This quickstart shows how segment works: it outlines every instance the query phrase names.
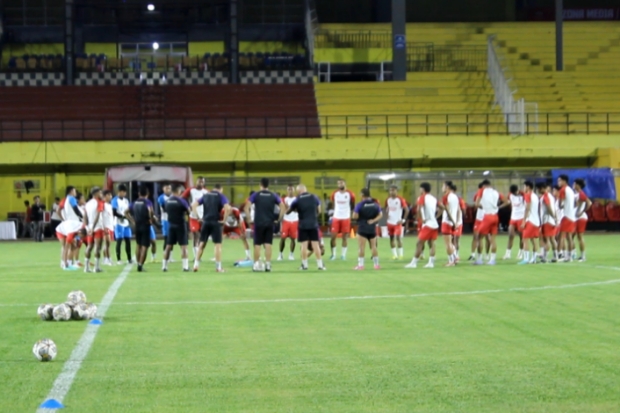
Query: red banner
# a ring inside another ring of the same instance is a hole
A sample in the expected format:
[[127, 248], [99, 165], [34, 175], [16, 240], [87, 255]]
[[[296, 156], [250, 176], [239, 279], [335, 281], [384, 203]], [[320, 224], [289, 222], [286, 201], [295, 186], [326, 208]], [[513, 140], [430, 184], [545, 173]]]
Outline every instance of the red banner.
[[[612, 20], [620, 20], [620, 8], [568, 8], [563, 10], [563, 21], [589, 21]], [[528, 20], [533, 21], [555, 21], [555, 8], [548, 8], [540, 7], [538, 8], [530, 8], [528, 11]]]

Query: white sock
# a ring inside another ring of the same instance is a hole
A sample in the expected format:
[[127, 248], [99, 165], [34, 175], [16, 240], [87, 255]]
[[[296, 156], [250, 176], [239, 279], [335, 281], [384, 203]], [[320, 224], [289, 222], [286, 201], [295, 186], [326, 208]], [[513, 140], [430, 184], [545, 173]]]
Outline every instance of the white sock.
[[153, 260], [155, 260], [156, 256], [156, 254], [154, 253], [151, 254]]
[[97, 258], [95, 260], [95, 269], [100, 269], [100, 260], [101, 259]]
[[379, 257], [377, 256], [378, 257], [373, 257], [372, 259], [375, 266], [379, 266]]
[[194, 260], [194, 267], [197, 268], [199, 267], [199, 262], [197, 258]]
[[309, 267], [308, 266], [308, 260], [306, 259], [304, 260], [302, 260], [302, 266], [305, 268]]
[[412, 261], [413, 264], [417, 264], [419, 260], [418, 258], [414, 257]]
[[162, 269], [167, 269], [167, 263], [168, 261], [164, 259], [162, 261]]
[[530, 255], [529, 251], [524, 251], [523, 256], [523, 260], [525, 261], [529, 261], [529, 255]]
[[404, 253], [403, 248], [398, 248], [398, 256], [402, 258]]
[[495, 261], [496, 259], [496, 253], [491, 253], [490, 256], [490, 261]]
[[216, 268], [217, 270], [221, 270], [222, 268], [221, 262], [217, 262], [216, 260]]
[[391, 250], [392, 252], [392, 254], [395, 258], [397, 255], [397, 250], [396, 248], [392, 248]]
[[523, 249], [519, 249], [519, 254], [523, 254], [524, 250]]
[[348, 249], [347, 247], [343, 247], [342, 250], [342, 257], [346, 257], [347, 253], [347, 249]]
[[433, 256], [429, 257], [429, 262], [430, 264], [434, 264], [435, 260], [435, 258], [436, 257]]
[[533, 255], [533, 257], [531, 261], [532, 263], [536, 263], [538, 255], [538, 253], [534, 252]]
[[505, 255], [508, 257], [512, 256], [511, 255], [511, 249], [507, 249]]
[[270, 261], [266, 261], [265, 264], [266, 267], [269, 268], [271, 267], [271, 263]]
[[363, 267], [364, 265], [364, 258], [358, 258], [358, 266]]
[[85, 258], [85, 263], [84, 265], [87, 270], [89, 268], [89, 264], [90, 260], [91, 259]]
[[250, 251], [251, 250], [245, 250], [246, 258], [249, 259], [251, 258]]
[[283, 253], [281, 252], [280, 251], [279, 258], [283, 258]]
[[335, 252], [336, 252], [334, 247], [332, 247], [331, 250], [331, 255], [332, 257], [335, 256]]
[[197, 247], [192, 248], [194, 249], [194, 253], [195, 259], [198, 255], [198, 250], [199, 248]]
[[[317, 264], [319, 268], [323, 268], [323, 261], [324, 260], [320, 259], [318, 261], [317, 259]], [[307, 260], [306, 262], [306, 267], [307, 265]]]
[[581, 253], [581, 258], [584, 259], [586, 258], [586, 253], [587, 252], [583, 251]]
[[188, 258], [184, 258], [183, 257], [182, 262], [183, 269], [189, 269], [189, 260]]

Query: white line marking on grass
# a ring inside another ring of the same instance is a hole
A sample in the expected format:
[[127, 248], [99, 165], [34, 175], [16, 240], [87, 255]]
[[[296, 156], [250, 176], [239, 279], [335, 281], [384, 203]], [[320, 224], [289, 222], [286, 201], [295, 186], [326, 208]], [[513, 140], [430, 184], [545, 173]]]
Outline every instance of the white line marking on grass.
[[620, 283], [620, 279], [614, 279], [610, 280], [585, 283], [531, 287], [518, 287], [506, 289], [482, 290], [447, 292], [436, 292], [405, 295], [404, 294], [394, 295], [360, 296], [337, 297], [315, 298], [299, 298], [265, 299], [234, 300], [226, 301], [189, 301], [167, 302], [119, 302], [115, 305], [126, 305], [130, 306], [147, 305], [221, 305], [242, 304], [265, 303], [313, 302], [360, 300], [393, 299], [412, 298], [418, 298], [440, 296], [453, 296], [478, 295], [512, 292], [521, 292], [545, 290], [565, 289], [604, 285], [615, 284]]
[[[94, 325], [89, 323], [80, 339], [65, 363], [61, 372], [54, 382], [53, 386], [45, 400], [54, 399], [61, 403], [69, 391], [75, 378], [95, 339], [100, 325]], [[111, 305], [118, 291], [125, 281], [133, 265], [127, 265], [109, 288], [98, 307], [97, 314], [98, 318], [103, 318]], [[38, 408], [36, 413], [46, 413], [58, 411], [57, 409]]]

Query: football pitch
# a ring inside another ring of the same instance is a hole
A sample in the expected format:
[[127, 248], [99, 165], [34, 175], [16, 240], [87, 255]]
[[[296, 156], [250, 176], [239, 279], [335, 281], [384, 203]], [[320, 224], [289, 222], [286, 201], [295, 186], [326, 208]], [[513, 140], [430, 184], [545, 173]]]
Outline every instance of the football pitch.
[[[209, 246], [199, 273], [182, 273], [178, 248], [168, 273], [161, 272], [161, 264], [147, 264], [145, 274], [132, 269], [114, 297], [89, 351], [63, 401], [63, 412], [115, 413], [160, 412], [283, 412], [426, 412], [517, 413], [620, 412], [620, 235], [589, 235], [588, 262], [518, 266], [515, 259], [492, 266], [475, 267], [466, 262], [454, 268], [442, 268], [446, 255], [440, 241], [436, 269], [404, 269], [412, 254], [416, 238], [405, 238], [406, 261], [392, 262], [387, 240], [380, 240], [382, 270], [376, 272], [367, 258], [366, 271], [354, 271], [356, 250], [350, 245], [347, 261], [326, 261], [328, 271], [320, 273], [311, 257], [309, 272], [298, 271], [299, 261], [274, 262], [272, 273], [252, 273], [250, 268], [233, 268], [232, 263], [244, 255], [240, 241], [224, 242], [224, 274], [215, 273], [211, 262], [212, 250]], [[65, 302], [68, 291], [81, 289], [98, 305], [125, 267], [103, 267], [105, 273], [62, 272], [59, 267], [59, 244], [55, 243], [1, 243], [0, 256], [0, 412], [35, 412], [48, 394], [87, 326], [87, 322], [43, 322], [35, 315], [38, 304]], [[49, 364], [36, 361], [30, 349], [41, 338], [52, 338], [58, 346], [58, 358]], [[505, 252], [506, 237], [499, 237], [498, 257]], [[461, 257], [466, 256], [471, 238], [463, 238]]]

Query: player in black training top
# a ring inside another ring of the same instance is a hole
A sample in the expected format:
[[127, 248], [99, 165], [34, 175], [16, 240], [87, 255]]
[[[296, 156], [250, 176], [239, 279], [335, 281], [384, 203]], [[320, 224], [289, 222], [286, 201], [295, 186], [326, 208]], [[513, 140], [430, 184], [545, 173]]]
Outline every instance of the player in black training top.
[[210, 236], [215, 246], [214, 248], [216, 267], [216, 272], [224, 272], [221, 262], [222, 226], [228, 217], [230, 210], [229, 200], [222, 194], [222, 188], [220, 184], [216, 184], [213, 190], [206, 193], [200, 198], [192, 203], [192, 209], [196, 210], [199, 206], [203, 205], [203, 217], [198, 250], [193, 269], [196, 273], [199, 268], [199, 263]]
[[187, 217], [190, 212], [190, 207], [186, 200], [182, 198], [183, 186], [175, 183], [172, 187], [171, 196], [164, 202], [164, 209], [168, 219], [168, 230], [167, 230], [163, 263], [162, 264], [162, 270], [167, 272], [167, 264], [169, 263], [171, 251], [176, 243], [180, 246], [182, 253], [182, 267], [185, 272], [189, 271], [189, 263], [187, 250], [188, 242], [188, 234]]
[[382, 213], [381, 208], [377, 202], [370, 196], [370, 192], [368, 188], [361, 189], [362, 201], [355, 206], [352, 218], [357, 220], [358, 228], [357, 235], [359, 247], [358, 264], [354, 269], [357, 270], [363, 270], [364, 266], [365, 248], [367, 240], [372, 252], [372, 257], [375, 269], [380, 269], [378, 256], [376, 232], [377, 224], [382, 217]]
[[[254, 255], [254, 262], [253, 271], [261, 271], [260, 258], [260, 250], [261, 246], [265, 245], [265, 271], [271, 271], [271, 265], [273, 234], [273, 228], [275, 223], [281, 221], [286, 209], [286, 207], [278, 195], [268, 190], [269, 182], [268, 178], [261, 178], [260, 190], [251, 195], [248, 202], [245, 207], [246, 217], [251, 217], [251, 205], [254, 205]], [[275, 212], [275, 206], [279, 206], [279, 217]]]
[[308, 192], [305, 185], [301, 184], [297, 186], [298, 196], [292, 201], [286, 214], [294, 211], [298, 212], [299, 219], [298, 224], [298, 240], [301, 245], [302, 263], [301, 270], [308, 270], [309, 243], [311, 243], [313, 252], [315, 251], [319, 270], [326, 270], [323, 264], [319, 242], [319, 230], [318, 217], [321, 211], [320, 202], [319, 198], [315, 195]]
[[137, 267], [139, 272], [143, 272], [143, 267], [146, 257], [147, 248], [151, 245], [151, 235], [150, 231], [151, 225], [154, 221], [153, 208], [152, 202], [148, 198], [149, 192], [147, 186], [141, 186], [139, 189], [139, 197], [130, 207], [125, 213], [126, 215], [134, 224], [136, 232], [135, 234], [137, 247]]

